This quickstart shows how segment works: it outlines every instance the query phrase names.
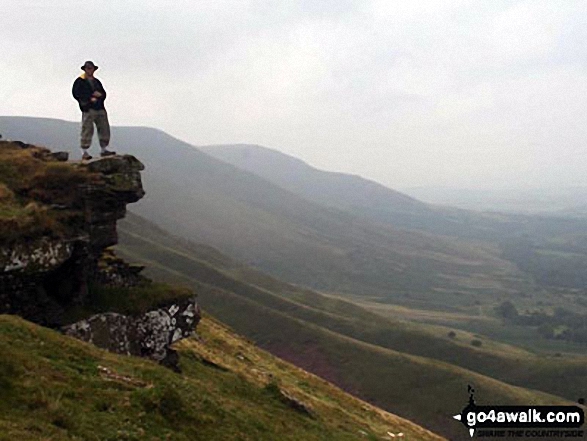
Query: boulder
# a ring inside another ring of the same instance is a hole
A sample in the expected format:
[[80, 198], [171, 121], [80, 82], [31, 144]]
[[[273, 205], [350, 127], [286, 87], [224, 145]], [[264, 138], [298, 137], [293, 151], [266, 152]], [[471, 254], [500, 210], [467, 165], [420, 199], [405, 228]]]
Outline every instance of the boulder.
[[136, 317], [113, 313], [98, 314], [86, 319], [61, 328], [66, 334], [116, 353], [146, 357], [154, 360], [177, 371], [179, 370], [177, 354], [171, 347], [173, 343], [193, 335], [195, 328], [201, 317], [200, 310], [194, 298], [188, 298], [164, 307], [153, 310]]

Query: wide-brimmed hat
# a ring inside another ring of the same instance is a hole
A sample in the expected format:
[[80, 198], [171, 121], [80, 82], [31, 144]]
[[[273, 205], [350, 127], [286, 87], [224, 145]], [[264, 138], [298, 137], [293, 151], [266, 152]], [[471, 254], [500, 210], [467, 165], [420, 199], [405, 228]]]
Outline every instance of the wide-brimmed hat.
[[85, 68], [90, 67], [94, 68], [94, 70], [97, 70], [99, 68], [91, 61], [86, 61], [82, 67], [80, 68], [83, 70], [85, 70]]

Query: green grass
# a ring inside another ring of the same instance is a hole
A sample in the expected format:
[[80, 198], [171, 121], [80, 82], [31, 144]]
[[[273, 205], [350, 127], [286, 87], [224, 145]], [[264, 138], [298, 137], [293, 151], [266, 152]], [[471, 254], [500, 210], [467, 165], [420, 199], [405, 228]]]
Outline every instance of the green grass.
[[[202, 440], [352, 440], [361, 439], [359, 429], [379, 438], [389, 430], [405, 432], [408, 440], [435, 440], [440, 438], [408, 422], [369, 406], [316, 378], [259, 350], [217, 322], [205, 318], [201, 326], [202, 340], [188, 339], [179, 345], [183, 373], [179, 375], [152, 362], [137, 358], [114, 355], [12, 316], [0, 316], [0, 440], [7, 440]], [[309, 417], [288, 406], [266, 387], [268, 375], [280, 390], [284, 390], [311, 405], [314, 416]], [[302, 382], [311, 386], [311, 392], [304, 392], [294, 385]], [[235, 350], [249, 361], [245, 363], [234, 356]]]
[[141, 285], [133, 287], [114, 287], [94, 284], [89, 287], [89, 303], [86, 307], [95, 313], [114, 311], [122, 314], [133, 315], [141, 314], [174, 301], [193, 296], [193, 292], [185, 287], [175, 286], [159, 283], [145, 283]]
[[[276, 280], [210, 251], [209, 247], [202, 247], [173, 239], [160, 230], [150, 228], [133, 215], [120, 223], [121, 241], [119, 249], [127, 258], [141, 261], [148, 266], [148, 274], [159, 279], [187, 284], [198, 293], [200, 303], [205, 309], [272, 352], [295, 363], [388, 410], [415, 421], [448, 437], [458, 436], [459, 426], [454, 426], [445, 414], [446, 409], [460, 410], [466, 401], [466, 384], [473, 383], [487, 400], [505, 404], [521, 404], [528, 400], [535, 403], [562, 402], [561, 398], [527, 389], [540, 389], [576, 400], [576, 391], [582, 389], [587, 377], [584, 357], [578, 359], [538, 357], [527, 351], [458, 330], [455, 340], [448, 337], [448, 328], [402, 323], [396, 320], [382, 317], [341, 299], [332, 298]], [[483, 344], [475, 348], [470, 342], [479, 339]]]
[[[212, 287], [236, 294], [259, 305], [352, 338], [393, 350], [440, 360], [516, 385], [540, 390], [575, 400], [576, 389], [587, 388], [587, 370], [585, 357], [573, 357], [557, 358], [541, 353], [537, 354], [484, 337], [480, 347], [472, 346], [471, 341], [479, 339], [473, 333], [460, 330], [457, 339], [450, 339], [447, 334], [452, 328], [427, 326], [415, 323], [410, 324], [396, 320], [402, 310], [392, 306], [386, 318], [340, 299], [330, 298], [311, 291], [281, 282], [228, 260], [220, 264], [218, 259], [214, 262], [215, 266], [207, 264], [200, 256], [196, 248], [185, 248], [160, 232], [157, 236], [150, 239], [129, 232], [129, 221], [125, 220], [120, 227], [122, 244], [121, 251], [135, 253], [129, 256], [135, 259], [148, 258], [149, 271], [153, 275], [177, 282], [183, 280], [199, 291], [201, 303], [220, 317], [228, 321], [230, 302], [219, 302]], [[266, 332], [271, 335], [272, 330], [256, 321], [245, 333], [256, 338]], [[559, 382], [560, 374], [573, 381]], [[500, 323], [493, 318], [494, 326], [500, 328]], [[141, 232], [149, 231], [143, 224]], [[438, 317], [444, 314], [428, 312]], [[471, 317], [463, 316], [468, 322]]]
[[451, 439], [458, 439], [461, 428], [450, 420], [451, 413], [460, 411], [467, 400], [466, 385], [473, 384], [480, 392], [478, 396], [485, 403], [515, 404], [530, 403], [563, 403], [560, 398], [530, 390], [512, 386], [462, 368], [425, 357], [418, 357], [359, 341], [263, 307], [253, 302], [216, 289], [213, 293], [216, 301], [207, 306], [214, 311], [221, 310], [221, 304], [230, 304], [233, 311], [223, 311], [224, 318], [238, 330], [255, 339], [261, 346], [282, 357], [337, 384], [347, 390], [385, 409], [424, 426]]
[[[83, 215], [75, 203], [77, 195], [76, 186], [83, 183], [93, 182], [97, 179], [95, 175], [81, 170], [73, 164], [59, 162], [50, 157], [48, 150], [38, 147], [31, 147], [24, 149], [12, 142], [0, 141], [0, 244], [7, 245], [19, 240], [32, 240], [42, 237], [62, 237], [68, 226], [80, 224]], [[67, 209], [55, 210], [49, 209], [52, 204], [62, 205]]]

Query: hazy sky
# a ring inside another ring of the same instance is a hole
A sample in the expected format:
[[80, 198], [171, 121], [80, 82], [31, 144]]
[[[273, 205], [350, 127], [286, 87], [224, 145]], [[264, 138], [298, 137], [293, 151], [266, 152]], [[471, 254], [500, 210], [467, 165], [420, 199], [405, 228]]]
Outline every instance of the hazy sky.
[[106, 104], [112, 124], [151, 126], [196, 145], [227, 143], [252, 143], [274, 148], [302, 159], [319, 168], [356, 173], [395, 188], [433, 185], [490, 188], [541, 186], [587, 185], [587, 2], [583, 0], [482, 1], [468, 0], [353, 0], [251, 1], [244, 0], [154, 1], [2, 0], [0, 8], [0, 114], [80, 119], [79, 110], [71, 95], [71, 85], [86, 58], [101, 66], [97, 73], [109, 94]]

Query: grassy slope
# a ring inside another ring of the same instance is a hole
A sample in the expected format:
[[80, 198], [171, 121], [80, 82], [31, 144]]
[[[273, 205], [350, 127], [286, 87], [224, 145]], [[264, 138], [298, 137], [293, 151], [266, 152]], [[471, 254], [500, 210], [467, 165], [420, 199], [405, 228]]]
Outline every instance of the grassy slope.
[[[181, 376], [146, 360], [115, 355], [12, 316], [0, 316], [0, 410], [0, 439], [5, 440], [70, 440], [225, 440], [230, 439], [253, 440], [329, 440], [380, 439], [387, 431], [405, 433], [407, 440], [440, 440], [440, 438], [411, 423], [372, 407], [346, 394], [325, 382], [261, 351], [217, 322], [206, 318], [200, 325], [201, 340], [191, 339], [178, 344], [183, 372]], [[287, 406], [281, 399], [277, 387], [311, 407], [313, 418]]]
[[[414, 229], [420, 229], [436, 233], [455, 235], [461, 237], [496, 240], [523, 234], [550, 235], [574, 230], [587, 234], [587, 223], [581, 220], [539, 216], [531, 216], [487, 213], [437, 206], [421, 202], [406, 195], [360, 177], [343, 173], [335, 173], [316, 169], [298, 159], [264, 147], [253, 145], [217, 145], [213, 146], [198, 147], [203, 151], [219, 159], [262, 177], [273, 183], [315, 202], [354, 213], [370, 219]], [[477, 195], [477, 200], [482, 200], [483, 196]]]
[[[134, 257], [150, 258], [152, 268], [166, 268], [160, 276], [171, 280], [187, 275], [190, 282], [194, 280], [228, 292], [235, 293], [265, 307], [359, 340], [394, 350], [436, 359], [463, 367], [510, 383], [575, 399], [576, 390], [587, 389], [587, 357], [575, 356], [556, 357], [534, 353], [484, 338], [482, 348], [473, 347], [470, 342], [478, 337], [470, 333], [459, 331], [457, 339], [448, 338], [448, 328], [410, 324], [372, 313], [347, 301], [330, 298], [312, 291], [282, 282], [229, 259], [210, 248], [176, 240], [139, 218], [131, 215], [120, 224], [122, 249], [132, 253]], [[216, 313], [222, 316], [226, 307], [212, 296], [204, 299], [210, 306], [219, 303]], [[249, 328], [248, 333], [255, 332], [255, 337], [269, 334], [270, 330], [258, 323], [256, 330]], [[570, 381], [560, 382], [561, 374]], [[174, 271], [170, 277], [169, 269]]]
[[[541, 288], [533, 293], [529, 284], [515, 300], [519, 307], [536, 307], [537, 302], [551, 302], [561, 307], [577, 309], [587, 312], [585, 294], [587, 283], [584, 270], [587, 263], [587, 221], [571, 215], [532, 216], [475, 212], [426, 204], [373, 182], [348, 174], [328, 172], [316, 169], [297, 159], [264, 147], [247, 145], [206, 146], [200, 149], [215, 157], [261, 177], [308, 200], [358, 215], [364, 218], [407, 228], [423, 230], [428, 232], [491, 242], [495, 245], [494, 254], [511, 261]], [[564, 301], [555, 292], [557, 288], [567, 288]]]
[[[131, 216], [120, 223], [122, 253], [133, 259], [140, 259], [149, 265], [151, 275], [167, 280], [182, 281], [196, 290], [204, 307], [240, 332], [254, 339], [263, 347], [393, 412], [415, 421], [447, 436], [456, 436], [460, 428], [446, 418], [446, 409], [458, 411], [463, 404], [465, 384], [473, 383], [489, 402], [511, 403], [559, 401], [555, 397], [514, 387], [430, 357], [435, 357], [530, 386], [554, 390], [562, 395], [574, 395], [579, 384], [584, 384], [586, 376], [584, 360], [555, 360], [541, 359], [527, 352], [485, 340], [484, 348], [477, 348], [392, 321], [377, 316], [347, 302], [329, 298], [276, 280], [249, 269], [223, 256], [211, 248], [175, 240], [135, 216]], [[561, 375], [565, 376], [565, 382], [560, 381]]]
[[427, 204], [376, 183], [355, 175], [318, 170], [298, 159], [265, 147], [254, 145], [238, 144], [240, 145], [217, 145], [198, 147], [202, 151], [216, 158], [262, 177], [273, 183], [320, 204], [357, 212], [364, 216], [383, 221], [392, 220], [397, 224], [411, 227], [415, 217], [427, 218], [434, 215], [434, 210]]

